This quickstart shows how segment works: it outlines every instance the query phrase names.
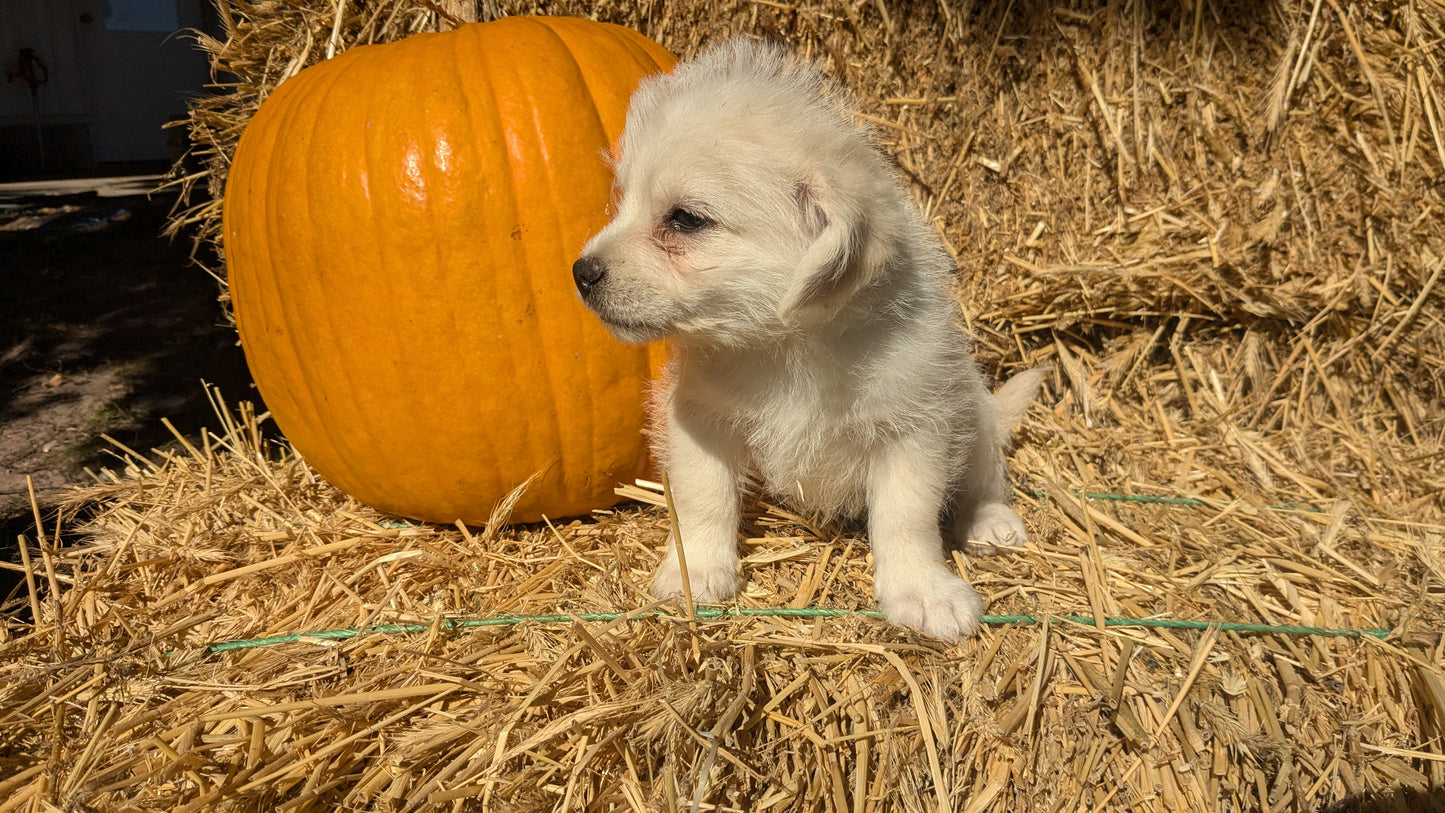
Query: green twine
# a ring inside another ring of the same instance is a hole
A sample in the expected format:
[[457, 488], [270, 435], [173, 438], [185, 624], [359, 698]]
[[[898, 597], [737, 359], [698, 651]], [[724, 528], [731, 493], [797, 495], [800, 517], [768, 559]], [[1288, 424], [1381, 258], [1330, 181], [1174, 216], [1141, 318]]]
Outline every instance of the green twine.
[[[1119, 502], [1142, 504], [1153, 504], [1170, 506], [1209, 507], [1216, 508], [1223, 507], [1229, 503], [1189, 497], [1098, 493], [1072, 492], [1072, 496], [1090, 501]], [[1309, 513], [1323, 513], [1319, 508], [1307, 505], [1281, 504], [1266, 506], [1268, 510], [1285, 512], [1294, 511], [1301, 511]], [[1033, 492], [1016, 492], [1020, 495], [1040, 499], [1051, 499], [1053, 495], [1046, 492], [1035, 491]]]
[[[1128, 495], [1105, 493], [1087, 493], [1075, 492], [1070, 496], [1095, 501], [1128, 502], [1148, 504], [1158, 504], [1197, 507], [1207, 507], [1212, 504], [1200, 498], [1142, 495]], [[1040, 499], [1050, 499], [1053, 495], [1046, 492], [1034, 491], [1036, 492], [1016, 492], [1022, 495]]]
[[[443, 619], [435, 625], [413, 624], [389, 624], [358, 628], [347, 628], [222, 642], [206, 647], [209, 653], [264, 647], [308, 640], [345, 640], [365, 634], [402, 634], [427, 632], [434, 628], [453, 630], [518, 625], [524, 623], [556, 624], [576, 621], [591, 622], [608, 622], [630, 615], [624, 612], [600, 612], [578, 614], [520, 615], [466, 619]], [[1297, 626], [1162, 619], [1107, 618], [1103, 622], [1104, 627], [1127, 627], [1205, 630], [1212, 627], [1231, 632], [1288, 635], [1383, 639], [1391, 633], [1388, 629], [1338, 629]], [[879, 612], [819, 608], [807, 609], [779, 608], [713, 608], [697, 607], [693, 616], [703, 620], [742, 617], [811, 618], [882, 617]], [[1043, 617], [1020, 615], [983, 615], [979, 622], [990, 625], [1037, 624], [1043, 622]], [[1092, 627], [1097, 626], [1095, 618], [1080, 616], [1048, 616], [1052, 618]], [[659, 610], [630, 614], [637, 618], [666, 617], [681, 620], [686, 618]]]
[[[1124, 627], [1205, 630], [1212, 627], [1238, 633], [1385, 639], [1391, 631], [1380, 629], [1338, 629], [1298, 626], [1188, 620], [1119, 618], [1103, 619], [1104, 627]], [[222, 642], [208, 646], [205, 651], [212, 653], [263, 647], [310, 640], [345, 640], [365, 634], [403, 634], [428, 632], [433, 625], [411, 624], [386, 624], [360, 628], [346, 628]], [[524, 623], [556, 624], [576, 621], [609, 622], [630, 614], [623, 612], [599, 612], [578, 614], [520, 615], [467, 619], [444, 619], [434, 626], [447, 630], [518, 625]], [[880, 612], [827, 609], [764, 608], [760, 609], [697, 607], [693, 616], [702, 619], [718, 619], [731, 617], [836, 618], [849, 616], [879, 618]], [[1074, 493], [1076, 497], [1091, 500], [1198, 507], [1210, 507], [1215, 504], [1199, 498], [1101, 493]], [[979, 623], [990, 625], [1037, 624], [1043, 622], [1041, 617], [1022, 615], [983, 615]], [[1054, 619], [1092, 627], [1098, 626], [1095, 618], [1082, 616], [1049, 616]], [[663, 611], [634, 613], [635, 617], [680, 617]], [[1276, 510], [1319, 510], [1311, 507], [1272, 506]], [[1026, 495], [1044, 500], [1053, 496], [1044, 492], [1033, 492]], [[415, 527], [408, 523], [389, 523], [389, 527]]]

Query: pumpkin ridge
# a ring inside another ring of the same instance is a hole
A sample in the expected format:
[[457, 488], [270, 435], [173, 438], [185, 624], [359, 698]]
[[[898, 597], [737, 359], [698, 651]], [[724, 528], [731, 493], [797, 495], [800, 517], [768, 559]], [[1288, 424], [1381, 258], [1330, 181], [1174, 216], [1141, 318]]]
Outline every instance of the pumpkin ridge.
[[672, 55], [655, 42], [647, 39], [637, 39], [629, 38], [626, 45], [638, 57], [638, 61], [644, 64], [651, 64], [654, 69], [651, 73], [666, 73], [670, 68], [671, 64], [675, 61]]
[[[445, 241], [433, 234], [417, 240], [411, 255], [398, 261], [409, 270], [404, 279], [386, 276], [390, 301], [400, 305], [394, 319], [387, 322], [400, 352], [396, 380], [404, 378], [402, 371], [424, 379], [415, 384], [429, 395], [423, 406], [430, 415], [468, 425], [477, 422], [474, 416], [466, 414], [473, 402], [459, 398], [453, 390], [457, 377], [468, 375], [471, 371], [458, 371], [453, 363], [447, 374], [434, 370], [436, 356], [431, 343], [442, 343], [447, 331], [430, 323], [438, 292], [444, 290], [444, 280], [456, 271], [449, 265]], [[415, 177], [420, 186], [420, 209], [424, 223], [434, 224], [450, 216], [457, 204], [452, 198], [446, 172], [437, 162], [444, 140], [449, 149], [452, 142], [447, 139], [455, 122], [447, 113], [448, 92], [444, 56], [434, 49], [415, 47], [405, 55], [406, 60], [395, 70], [401, 75], [419, 77], [405, 85], [413, 91], [406, 100], [407, 120], [416, 124], [410, 140], [419, 159]], [[449, 491], [455, 486], [436, 477], [437, 468], [424, 466], [411, 472], [413, 485], [423, 482], [428, 490]], [[455, 323], [450, 336], [458, 336]], [[422, 333], [421, 343], [415, 336]]]
[[[675, 60], [672, 55], [645, 37], [622, 35], [635, 33], [631, 29], [604, 22], [602, 28], [586, 25], [556, 25], [555, 30], [569, 44], [569, 51], [578, 62], [583, 80], [587, 84], [589, 98], [596, 103], [595, 111], [603, 125], [603, 132], [608, 135], [608, 145], [601, 151], [608, 156], [610, 170], [610, 153], [622, 131], [632, 91], [623, 94], [620, 87], [613, 87], [615, 75], [623, 62], [618, 59], [604, 61], [590, 60], [584, 65], [577, 55], [591, 57], [591, 49], [574, 47], [574, 40], [595, 40], [601, 36], [601, 32], [616, 33], [610, 40], [619, 42], [636, 62], [651, 68], [633, 86], [655, 74], [665, 72]], [[615, 123], [607, 121], [602, 115], [604, 111], [618, 113]], [[556, 22], [587, 22], [574, 18], [558, 18]], [[649, 47], [654, 49], [667, 59], [661, 60]]]
[[[540, 168], [547, 177], [550, 195], [552, 170], [545, 145], [546, 132], [536, 126], [537, 107], [533, 90], [511, 60], [503, 60], [505, 71], [500, 69], [488, 52], [489, 73], [506, 76], [525, 101], [528, 117], [499, 116], [510, 158], [507, 168], [517, 225], [521, 232], [518, 248], [522, 258], [521, 267], [534, 270], [523, 279], [528, 299], [526, 310], [534, 316], [530, 340], [544, 349], [536, 355], [540, 372], [534, 384], [545, 391], [545, 399], [551, 408], [541, 422], [535, 412], [529, 419], [529, 440], [534, 440], [545, 423], [545, 447], [551, 449], [572, 448], [562, 418], [564, 414], [585, 414], [591, 410], [575, 409], [569, 413], [558, 389], [558, 372], [554, 363], [553, 331], [543, 330], [545, 302], [546, 277], [537, 271], [548, 264], [537, 261], [537, 249], [529, 238], [537, 234], [543, 213], [538, 207], [526, 205], [521, 196], [536, 180], [518, 178], [518, 170], [526, 170], [529, 176]], [[564, 499], [571, 499], [572, 472], [562, 456], [548, 455], [545, 464], [538, 472], [540, 483], [562, 488]], [[513, 18], [519, 25], [524, 23], [536, 32], [547, 30], [546, 25], [530, 18]], [[530, 133], [530, 138], [516, 138], [524, 120]], [[547, 231], [559, 239], [561, 230], [549, 221]], [[520, 155], [511, 151], [519, 145], [524, 152]], [[533, 460], [543, 458], [533, 450]], [[539, 57], [538, 50], [534, 48], [532, 54]]]
[[[369, 418], [366, 381], [358, 382], [351, 364], [345, 363], [355, 352], [344, 344], [345, 331], [338, 331], [338, 315], [331, 297], [326, 297], [323, 276], [336, 277], [343, 269], [324, 267], [338, 262], [336, 242], [331, 242], [322, 257], [308, 254], [312, 273], [298, 275], [302, 302], [324, 302], [327, 306], [311, 311], [325, 322], [324, 336], [317, 336], [313, 325], [308, 324], [308, 345], [314, 356], [318, 345], [327, 344], [324, 355], [334, 375], [339, 375], [345, 386], [321, 393], [327, 401], [334, 397], [353, 418], [343, 423], [352, 430], [344, 433], [333, 422], [320, 422], [321, 429], [338, 465], [346, 469], [345, 476], [353, 481], [364, 481], [364, 475], [353, 467], [350, 461], [361, 459], [360, 449], [384, 449], [387, 445]], [[331, 196], [335, 193], [329, 178], [316, 182], [322, 162], [307, 160], [317, 150], [319, 128], [352, 98], [342, 83], [347, 74], [363, 73], [372, 66], [374, 52], [359, 50], [338, 55], [331, 81], [322, 88], [318, 88], [310, 105], [314, 112], [307, 140], [307, 149], [299, 157], [306, 176], [303, 212], [310, 232], [317, 231], [318, 218], [330, 219], [333, 214], [331, 201], [317, 199], [321, 195]], [[341, 133], [335, 139], [349, 147], [350, 133]], [[348, 156], [327, 155], [329, 161], [346, 161]], [[354, 433], [363, 435], [366, 441], [358, 446]], [[347, 235], [344, 244], [349, 246], [353, 235]]]
[[[486, 163], [481, 154], [482, 129], [479, 125], [486, 107], [473, 104], [472, 93], [478, 79], [486, 83], [490, 94], [490, 80], [483, 71], [470, 71], [467, 51], [474, 51], [478, 48], [479, 26], [466, 26], [457, 30], [450, 47], [451, 71], [448, 76], [465, 77], [466, 81], [458, 79], [456, 97], [460, 102], [456, 120], [465, 123], [469, 137], [464, 139], [466, 156], [458, 159], [458, 163], [470, 164], [483, 172]], [[487, 392], [478, 392], [474, 379], [479, 371], [472, 369], [461, 371], [468, 385], [455, 397], [466, 406], [464, 419], [474, 424], [480, 424], [487, 419], [477, 407], [479, 400], [488, 396]], [[499, 450], [492, 432], [478, 425], [470, 427], [468, 433], [481, 449], [480, 460], [471, 461], [475, 471], [483, 468], [483, 460], [498, 460]], [[478, 302], [499, 302], [496, 277], [476, 269], [473, 273]], [[463, 329], [462, 319], [469, 311], [451, 310], [445, 329], [453, 336], [476, 342], [475, 332]], [[508, 355], [502, 351], [487, 354], [486, 362], [495, 367], [508, 366], [507, 380], [516, 380], [515, 370]], [[502, 489], [506, 488], [493, 463], [488, 474]], [[478, 206], [484, 208], [485, 190], [478, 189]], [[491, 511], [493, 506], [478, 506], [479, 510]], [[485, 184], [485, 178], [477, 177], [476, 184]]]
[[[326, 413], [319, 405], [326, 398], [313, 387], [311, 377], [305, 374], [308, 357], [313, 356], [310, 320], [299, 318], [292, 305], [298, 298], [282, 288], [279, 273], [257, 274], [256, 283], [271, 282], [269, 290], [256, 292], [262, 301], [274, 302], [279, 313], [265, 305], [259, 306], [263, 316], [286, 325], [284, 345], [270, 340], [263, 344], [272, 349], [262, 363], [268, 363], [282, 374], [281, 392], [261, 390], [262, 397], [275, 414], [310, 409], [317, 415]], [[334, 67], [313, 77], [293, 76], [287, 83], [294, 83], [295, 90], [284, 98], [285, 105], [275, 119], [275, 138], [268, 153], [277, 157], [262, 170], [268, 193], [291, 196], [299, 181], [288, 177], [289, 161], [297, 145], [281, 136], [309, 114], [313, 117], [310, 129], [314, 129], [320, 110], [314, 99], [339, 80], [340, 68]], [[283, 234], [281, 206], [268, 206], [261, 213], [265, 223], [266, 249], [263, 255], [270, 264], [272, 257], [287, 257], [291, 252]], [[323, 429], [315, 441], [328, 447], [328, 457], [341, 455], [329, 450], [335, 446], [325, 422], [317, 422]], [[282, 359], [276, 351], [279, 345], [290, 351], [290, 358]]]
[[[463, 83], [464, 95], [477, 114], [471, 121], [479, 136], [473, 141], [480, 141], [483, 132], [490, 137], [488, 148], [493, 151], [506, 149], [505, 125], [498, 109], [498, 83], [489, 68], [486, 57], [490, 47], [485, 32], [481, 27], [468, 27], [473, 40], [466, 60], [478, 66], [476, 71], [467, 71], [463, 75], [474, 77], [474, 81]], [[507, 289], [512, 280], [495, 274], [484, 274], [489, 305], [499, 308], [514, 306], [513, 292]], [[505, 369], [505, 375], [493, 374], [491, 381], [518, 381], [521, 377], [521, 369], [512, 353], [499, 346], [487, 354], [488, 363]], [[486, 187], [483, 200], [484, 217], [498, 218], [497, 201], [501, 196], [499, 179], [501, 174], [489, 172], [478, 181]], [[497, 463], [492, 462], [489, 475], [495, 480], [500, 497], [504, 497], [519, 484], [506, 481]], [[495, 431], [486, 433], [492, 461], [498, 461], [507, 442], [499, 444], [494, 440]], [[526, 457], [535, 458], [537, 452], [526, 433], [520, 433]], [[506, 180], [515, 211], [515, 195], [510, 176]], [[489, 103], [478, 105], [473, 102], [473, 95], [485, 96]], [[481, 224], [483, 232], [493, 231], [498, 227], [490, 222]], [[495, 253], [500, 250], [488, 240], [484, 250]], [[478, 393], [478, 397], [507, 397], [501, 393]], [[485, 160], [479, 159], [479, 164], [486, 165]]]
[[[437, 385], [419, 364], [418, 347], [408, 337], [409, 327], [426, 309], [427, 291], [434, 287], [436, 260], [429, 266], [411, 238], [406, 195], [398, 195], [397, 154], [418, 156], [425, 164], [432, 152], [428, 127], [415, 134], [397, 123], [425, 120], [425, 99], [434, 76], [425, 43], [434, 34], [402, 42], [392, 61], [368, 63], [364, 110], [404, 110], [404, 116], [386, 115], [378, 122], [366, 121], [342, 143], [346, 155], [357, 155], [356, 165], [368, 180], [364, 200], [363, 230], [373, 247], [355, 252], [356, 266], [371, 271], [361, 287], [369, 294], [371, 308], [376, 318], [368, 335], [380, 335], [392, 362], [388, 369], [347, 371], [361, 374], [361, 388], [348, 384], [363, 402], [363, 414], [378, 418], [368, 422], [369, 448], [388, 452], [384, 465], [395, 467], [405, 479], [392, 498], [404, 503], [404, 494], [434, 490], [440, 485], [429, 466], [404, 465], [415, 439], [392, 429], [387, 438], [377, 437], [375, 426], [382, 423], [393, 395], [387, 389], [411, 388], [433, 394]], [[425, 211], [418, 219], [431, 223], [433, 189], [423, 170], [418, 190]], [[358, 101], [347, 95], [337, 102], [343, 108]], [[405, 416], [409, 424], [424, 418], [416, 413]], [[406, 269], [405, 277], [392, 273], [396, 269]]]
[[[239, 225], [248, 218], [257, 218], [246, 205], [253, 198], [264, 199], [271, 186], [270, 173], [275, 167], [265, 162], [245, 160], [254, 150], [268, 155], [274, 151], [281, 124], [291, 109], [274, 105], [257, 113], [238, 146], [236, 153], [244, 159], [235, 161], [227, 179], [227, 194], [235, 193], [235, 203], [224, 208], [223, 217], [227, 220], [225, 249], [229, 268], [247, 267], [252, 263], [266, 265], [268, 271], [273, 268], [271, 244], [274, 234], [270, 226], [259, 230], [246, 230]], [[275, 273], [255, 273], [248, 275], [230, 270], [226, 276], [240, 341], [249, 354], [247, 358], [253, 369], [260, 363], [262, 354], [275, 355], [269, 348], [283, 342], [251, 340], [246, 320], [239, 316], [252, 289], [263, 287], [275, 277]], [[271, 331], [271, 325], [276, 325], [275, 332], [285, 337], [284, 344], [291, 345], [295, 338], [273, 314], [263, 312], [259, 329], [263, 334]], [[261, 393], [263, 400], [274, 416], [279, 410]], [[283, 98], [279, 87], [269, 98]], [[263, 208], [260, 217], [270, 216]]]
[[[420, 124], [411, 136], [421, 160], [416, 172], [421, 191], [422, 227], [406, 219], [408, 228], [425, 228], [428, 233], [413, 233], [412, 256], [397, 256], [395, 265], [408, 268], [408, 287], [394, 295], [397, 302], [413, 302], [408, 315], [396, 324], [399, 344], [415, 351], [403, 364], [425, 392], [423, 421], [449, 424], [458, 437], [468, 438], [464, 444], [437, 444], [434, 435], [424, 438], [433, 462], [414, 473], [414, 480], [425, 480], [427, 490], [448, 495], [453, 514], [473, 516], [492, 507], [477, 505], [476, 493], [508, 488], [497, 462], [505, 453], [506, 442], [497, 443], [493, 417], [485, 407], [495, 396], [485, 386], [496, 378], [487, 371], [503, 353], [485, 353], [469, 364], [458, 364], [460, 347], [479, 347], [478, 307], [493, 307], [496, 301], [496, 279], [474, 255], [478, 232], [458, 233], [454, 226], [474, 214], [486, 214], [482, 191], [490, 167], [475, 151], [477, 123], [466, 115], [466, 76], [448, 56], [457, 49], [460, 35], [451, 38], [451, 49], [417, 48], [411, 55], [413, 62], [401, 69], [402, 75], [421, 77], [408, 97], [405, 120]], [[449, 481], [440, 473], [453, 467], [464, 468], [487, 482], [470, 488], [455, 479]], [[438, 299], [443, 293], [470, 302], [467, 308], [445, 307]], [[410, 211], [402, 200], [402, 216]]]
[[[598, 99], [589, 76], [568, 36], [563, 34], [563, 29], [572, 27], [560, 25], [554, 26], [548, 25], [547, 29], [549, 36], [556, 40], [560, 50], [572, 68], [571, 76], [580, 81], [582, 103], [574, 105], [574, 110], [590, 112], [588, 124], [596, 129], [610, 146], [613, 138], [601, 116]], [[582, 433], [585, 437], [584, 445], [590, 456], [583, 471], [599, 471], [604, 465], [614, 462], [599, 459], [599, 451], [602, 432], [595, 418], [607, 419], [589, 410], [585, 412], [586, 426]], [[594, 393], [603, 391], [605, 387], [604, 377], [591, 356], [580, 356], [582, 374], [587, 383], [587, 391]], [[560, 184], [552, 183], [549, 187], [553, 211], [561, 211], [560, 203], [557, 199]], [[596, 488], [601, 485], [588, 483], [589, 488]], [[623, 472], [616, 472], [615, 476], [621, 477]], [[626, 38], [612, 37], [627, 42]], [[573, 300], [579, 299], [574, 291]], [[609, 166], [606, 173], [612, 174]], [[591, 235], [584, 235], [584, 241]], [[602, 161], [599, 154], [597, 160]]]
[[[572, 68], [562, 86], [580, 89], [577, 102], [567, 106], [574, 113], [591, 113], [584, 122], [581, 116], [567, 124], [575, 131], [585, 127], [598, 133], [606, 140], [609, 136], [596, 108], [597, 103], [588, 85], [586, 75], [570, 41], [558, 30], [566, 27], [565, 20], [533, 19], [541, 25], [539, 33], [550, 41], [559, 61]], [[601, 417], [593, 409], [574, 409], [570, 412], [584, 424], [573, 431], [567, 431], [579, 421], [561, 422], [560, 416], [567, 413], [566, 393], [559, 393], [554, 387], [552, 394], [558, 432], [564, 442], [586, 450], [588, 459], [575, 461], [575, 468], [585, 472], [597, 471], [605, 461], [599, 459], [597, 418]], [[558, 176], [558, 171], [576, 173], [576, 168], [569, 166], [559, 167], [545, 154], [543, 163], [547, 176], [548, 212], [559, 212], [568, 209], [558, 195], [575, 195], [577, 190], [569, 187]], [[591, 394], [605, 392], [604, 384], [589, 356], [578, 354], [579, 363], [577, 373], [586, 383], [585, 392]], [[533, 115], [529, 120], [537, 137], [532, 143], [546, 144], [542, 136], [553, 129], [552, 122], [539, 120], [537, 104], [532, 103]], [[569, 223], [557, 222], [556, 229], [560, 243], [570, 247]], [[571, 486], [576, 475], [562, 460], [561, 480]], [[578, 300], [575, 291], [570, 291], [558, 301], [559, 308]], [[576, 344], [587, 339], [580, 330], [573, 330], [569, 344]], [[599, 486], [583, 478], [582, 486], [593, 491]], [[562, 73], [554, 69], [546, 78], [555, 81]], [[560, 276], [566, 272], [564, 264], [553, 272]], [[585, 314], [573, 314], [583, 319], [590, 318]], [[556, 373], [549, 371], [549, 378], [556, 379]], [[536, 99], [535, 93], [528, 93], [528, 99]], [[547, 353], [544, 357], [550, 360], [553, 354]], [[605, 43], [611, 45], [614, 37]]]

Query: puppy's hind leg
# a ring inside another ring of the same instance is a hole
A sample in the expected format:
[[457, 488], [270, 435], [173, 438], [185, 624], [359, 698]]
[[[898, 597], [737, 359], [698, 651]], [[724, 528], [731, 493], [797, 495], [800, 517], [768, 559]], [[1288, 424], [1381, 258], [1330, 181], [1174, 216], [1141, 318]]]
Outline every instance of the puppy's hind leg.
[[[740, 443], [717, 429], [687, 417], [674, 408], [669, 410], [666, 431], [667, 444], [666, 469], [688, 572], [688, 583], [693, 601], [713, 604], [729, 599], [736, 593], [740, 580], [737, 544], [741, 516], [739, 480]], [[674, 538], [670, 534], [665, 555], [655, 575], [652, 591], [657, 598], [680, 596], [684, 593], [683, 576]]]
[[1005, 456], [1010, 434], [1035, 396], [1048, 368], [1037, 368], [1017, 375], [1000, 387], [980, 414], [980, 425], [968, 454], [968, 468], [960, 489], [951, 497], [950, 512], [955, 540], [970, 552], [987, 555], [997, 552], [997, 548], [1021, 546], [1028, 540], [1027, 530], [1019, 516], [1008, 506], [1009, 494]]
[[980, 431], [969, 456], [969, 467], [962, 484], [953, 496], [949, 512], [955, 541], [969, 553], [989, 555], [997, 552], [997, 548], [1020, 546], [1027, 541], [1027, 531], [1021, 519], [1008, 505], [1009, 492], [1003, 450], [995, 433]]
[[876, 568], [876, 594], [882, 614], [891, 622], [912, 627], [950, 642], [976, 632], [983, 605], [976, 591], [943, 561], [944, 550], [937, 519], [942, 503], [946, 469], [937, 443], [910, 437], [889, 443], [873, 454], [868, 475], [868, 527]]

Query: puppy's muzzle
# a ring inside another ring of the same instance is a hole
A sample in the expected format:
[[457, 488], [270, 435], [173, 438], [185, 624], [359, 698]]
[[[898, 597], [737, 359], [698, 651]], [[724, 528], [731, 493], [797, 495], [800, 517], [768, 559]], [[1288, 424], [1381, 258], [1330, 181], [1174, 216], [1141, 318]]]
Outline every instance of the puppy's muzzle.
[[573, 273], [575, 284], [585, 300], [605, 278], [607, 274], [606, 265], [599, 259], [588, 257], [582, 257], [573, 264]]

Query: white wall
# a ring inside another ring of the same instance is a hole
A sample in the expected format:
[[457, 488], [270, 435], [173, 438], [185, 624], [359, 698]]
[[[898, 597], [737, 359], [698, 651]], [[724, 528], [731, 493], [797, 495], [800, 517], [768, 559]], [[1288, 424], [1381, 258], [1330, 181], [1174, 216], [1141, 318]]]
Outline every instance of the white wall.
[[[0, 63], [13, 70], [19, 48], [33, 47], [49, 69], [49, 81], [38, 89], [39, 118], [50, 138], [82, 139], [90, 163], [155, 161], [167, 158], [166, 135], [161, 126], [170, 118], [185, 114], [187, 97], [203, 92], [210, 75], [207, 61], [187, 30], [203, 26], [203, 0], [4, 0], [0, 5]], [[7, 129], [6, 143], [25, 145], [34, 141], [35, 109], [25, 82], [0, 86], [0, 126]]]

